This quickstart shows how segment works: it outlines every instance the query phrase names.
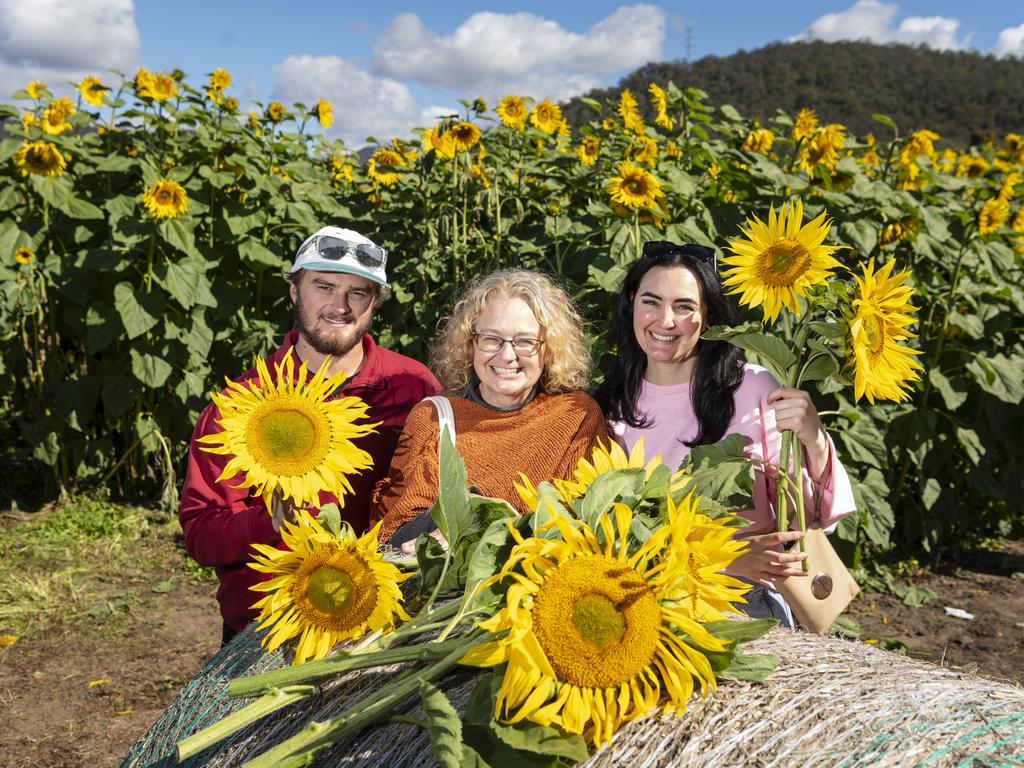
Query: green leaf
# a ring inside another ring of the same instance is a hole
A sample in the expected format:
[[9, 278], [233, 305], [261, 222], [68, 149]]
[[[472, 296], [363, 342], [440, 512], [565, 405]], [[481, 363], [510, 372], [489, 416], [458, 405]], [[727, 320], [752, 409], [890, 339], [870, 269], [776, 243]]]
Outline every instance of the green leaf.
[[881, 113], [873, 113], [872, 118], [876, 121], [890, 127], [895, 130], [898, 130], [898, 126], [893, 119]]
[[130, 349], [132, 374], [141, 382], [152, 388], [159, 388], [166, 382], [172, 371], [172, 366], [161, 357], [147, 353], [142, 353], [135, 349]]
[[956, 432], [960, 445], [964, 450], [967, 456], [974, 465], [977, 466], [986, 452], [985, 447], [976, 431], [961, 427], [957, 427]]
[[744, 643], [759, 638], [778, 625], [778, 621], [774, 619], [739, 620], [740, 621], [726, 619], [707, 623], [704, 625], [707, 630], [718, 638], [735, 643]]
[[492, 727], [496, 693], [500, 686], [500, 676], [496, 673], [491, 673], [482, 678], [472, 691], [463, 716], [463, 736], [467, 745], [479, 755], [487, 764], [495, 766], [516, 766], [516, 768], [558, 768], [564, 764], [557, 756], [538, 754], [515, 749], [500, 739]]
[[729, 665], [718, 674], [721, 677], [750, 682], [762, 682], [774, 671], [778, 664], [778, 658], [770, 654], [747, 654], [737, 650], [733, 655]]
[[881, 431], [876, 427], [872, 418], [863, 412], [857, 420], [846, 429], [840, 432], [840, 438], [846, 453], [854, 460], [880, 469], [888, 465], [887, 452], [885, 439]]
[[752, 361], [760, 364], [769, 369], [781, 383], [787, 379], [787, 372], [796, 362], [796, 357], [785, 342], [779, 337], [765, 333], [741, 333], [729, 337], [725, 339], [754, 357]]
[[130, 170], [134, 165], [134, 161], [130, 158], [115, 154], [111, 154], [104, 157], [96, 162], [95, 169], [100, 172], [122, 172]]
[[742, 435], [734, 433], [728, 435], [716, 444], [696, 446], [682, 463], [693, 480], [693, 485], [700, 497], [699, 511], [716, 518], [724, 513], [751, 509], [754, 480], [754, 467], [744, 454], [744, 439]]
[[443, 692], [428, 681], [420, 681], [420, 694], [427, 723], [427, 731], [435, 758], [443, 768], [460, 768], [462, 763], [462, 724], [458, 713]]
[[34, 175], [30, 177], [31, 185], [44, 201], [52, 207], [62, 210], [66, 206], [73, 195], [72, 183], [65, 177], [59, 177], [51, 178]]
[[156, 325], [163, 313], [161, 303], [154, 294], [137, 293], [132, 285], [127, 282], [119, 282], [114, 289], [115, 306], [130, 340], [144, 334]]
[[478, 587], [499, 570], [506, 560], [513, 544], [507, 521], [516, 515], [513, 511], [505, 507], [507, 516], [492, 520], [480, 538], [474, 545], [469, 555], [464, 594], [465, 607], [469, 610], [476, 610], [499, 602], [500, 596], [496, 590], [490, 589], [483, 590]]
[[200, 257], [195, 245], [194, 232], [195, 223], [193, 219], [179, 216], [161, 223], [158, 230], [162, 239], [176, 249], [188, 255]]
[[951, 379], [947, 378], [937, 366], [928, 370], [928, 377], [934, 389], [939, 392], [946, 406], [950, 411], [954, 411], [967, 400], [968, 396], [966, 389], [966, 383], [962, 376], [957, 375]]
[[159, 582], [151, 586], [151, 592], [159, 594], [170, 593], [174, 588], [174, 582], [170, 578]]
[[438, 499], [432, 508], [432, 517], [438, 529], [451, 547], [455, 547], [461, 537], [473, 527], [473, 519], [470, 513], [470, 507], [465, 466], [452, 441], [451, 434], [447, 429], [440, 438], [439, 477]]
[[68, 199], [65, 204], [57, 206], [72, 219], [85, 220], [99, 220], [104, 218], [104, 213], [100, 208], [77, 196], [73, 196]]
[[200, 283], [208, 284], [205, 272], [199, 265], [189, 260], [183, 260], [179, 262], [168, 262], [161, 275], [157, 276], [158, 283], [185, 309], [191, 309], [198, 301], [200, 297]]
[[1008, 357], [999, 353], [991, 357], [977, 356], [965, 366], [974, 376], [980, 387], [1004, 402], [1018, 404], [1024, 397], [1024, 360], [1018, 356]]
[[839, 366], [835, 357], [829, 353], [821, 353], [813, 358], [803, 371], [801, 383], [820, 381], [829, 378], [839, 371]]
[[895, 526], [895, 515], [889, 501], [890, 491], [883, 474], [877, 469], [870, 467], [859, 482], [852, 483], [854, 497], [860, 521], [869, 540], [883, 548], [889, 546], [891, 534]]
[[242, 259], [259, 272], [269, 268], [279, 269], [285, 265], [286, 261], [257, 241], [251, 240], [245, 240], [238, 244], [238, 252]]
[[330, 533], [338, 539], [341, 535], [341, 514], [338, 505], [334, 503], [328, 503], [319, 508], [317, 516], [318, 522]]
[[86, 347], [93, 356], [107, 347], [120, 335], [122, 328], [117, 315], [109, 305], [90, 305], [86, 311]]
[[138, 389], [135, 379], [131, 377], [120, 375], [108, 375], [104, 377], [101, 397], [104, 409], [109, 416], [117, 417], [126, 412], [134, 402], [135, 394]]
[[928, 588], [921, 588], [911, 585], [897, 588], [896, 593], [901, 599], [904, 604], [913, 607], [920, 607], [937, 597], [937, 593]]
[[631, 507], [635, 505], [635, 501], [641, 498], [646, 480], [644, 468], [616, 470], [599, 475], [590, 485], [582, 501], [580, 512], [580, 519], [587, 523], [600, 539], [599, 517], [617, 501], [622, 501]]

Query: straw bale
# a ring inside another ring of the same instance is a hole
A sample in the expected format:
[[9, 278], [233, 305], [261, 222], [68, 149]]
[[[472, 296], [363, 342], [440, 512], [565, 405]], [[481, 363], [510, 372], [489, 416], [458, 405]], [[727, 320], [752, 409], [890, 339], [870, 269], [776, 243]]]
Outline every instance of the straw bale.
[[[763, 685], [725, 680], [707, 700], [695, 696], [683, 717], [657, 716], [628, 724], [585, 764], [594, 768], [612, 766], [643, 768], [703, 766], [977, 766], [1024, 766], [1024, 690], [1020, 686], [914, 660], [859, 643], [777, 629], [746, 646], [748, 652], [777, 654], [780, 666]], [[239, 666], [255, 662], [254, 672], [285, 664], [280, 655], [261, 655], [250, 629], [223, 650], [183, 692], [128, 757], [123, 766], [171, 767], [175, 742], [246, 702], [226, 699], [227, 675], [237, 675]], [[382, 684], [396, 668], [356, 672], [325, 686], [317, 696], [269, 716], [189, 761], [186, 765], [224, 768], [241, 764], [303, 728], [311, 720], [323, 720], [345, 709]], [[323, 766], [435, 766], [426, 735], [413, 725], [394, 723], [374, 727], [320, 754], [316, 764]], [[441, 685], [457, 707], [463, 705], [481, 672], [464, 668], [449, 675]], [[411, 701], [398, 714], [422, 717], [418, 701]]]

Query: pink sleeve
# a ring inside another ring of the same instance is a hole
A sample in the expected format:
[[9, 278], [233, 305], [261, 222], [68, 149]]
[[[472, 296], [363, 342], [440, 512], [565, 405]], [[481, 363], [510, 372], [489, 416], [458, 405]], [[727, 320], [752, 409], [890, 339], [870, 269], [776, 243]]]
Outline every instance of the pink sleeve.
[[238, 483], [238, 477], [216, 481], [228, 460], [226, 456], [209, 453], [201, 449], [195, 438], [216, 431], [216, 409], [212, 404], [201, 415], [197, 423], [189, 449], [187, 473], [183, 486], [179, 519], [183, 531], [186, 550], [199, 564], [207, 566], [226, 566], [249, 562], [251, 558], [251, 544], [256, 543], [275, 544], [281, 539], [273, 528], [270, 514], [261, 500], [250, 497], [247, 489], [237, 489], [230, 486]]

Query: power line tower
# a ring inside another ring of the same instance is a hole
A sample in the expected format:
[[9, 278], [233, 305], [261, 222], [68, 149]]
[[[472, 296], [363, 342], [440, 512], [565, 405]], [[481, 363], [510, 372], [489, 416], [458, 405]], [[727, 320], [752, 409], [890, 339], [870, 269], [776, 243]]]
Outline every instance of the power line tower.
[[685, 60], [688, 64], [691, 60], [693, 40], [694, 26], [687, 24], [684, 28], [685, 41], [686, 49]]

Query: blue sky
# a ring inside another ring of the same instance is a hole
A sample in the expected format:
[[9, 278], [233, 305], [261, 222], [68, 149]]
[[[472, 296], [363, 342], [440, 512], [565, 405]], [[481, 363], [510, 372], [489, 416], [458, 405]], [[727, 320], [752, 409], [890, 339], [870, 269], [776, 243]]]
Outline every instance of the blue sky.
[[226, 68], [235, 77], [231, 92], [247, 106], [254, 100], [305, 101], [327, 98], [334, 104], [338, 122], [329, 133], [357, 147], [371, 131], [384, 139], [433, 122], [434, 116], [458, 109], [457, 99], [483, 96], [492, 103], [507, 92], [563, 100], [595, 87], [615, 84], [624, 75], [647, 62], [729, 54], [791, 39], [867, 39], [879, 42], [927, 43], [930, 47], [1024, 57], [1024, 3], [849, 0], [810, 2], [679, 2], [671, 3], [575, 2], [469, 3], [456, 0], [411, 5], [380, 1], [360, 4], [322, 1], [194, 0], [0, 0], [0, 100], [31, 79], [42, 79], [58, 92], [67, 81], [115, 67], [130, 73], [141, 65], [153, 70], [183, 69], [197, 86], [214, 67]]

